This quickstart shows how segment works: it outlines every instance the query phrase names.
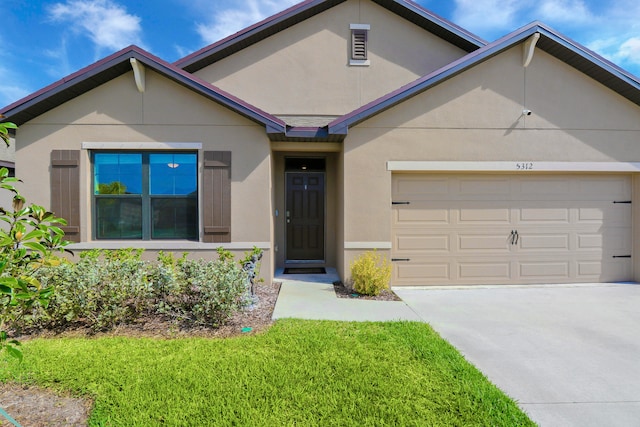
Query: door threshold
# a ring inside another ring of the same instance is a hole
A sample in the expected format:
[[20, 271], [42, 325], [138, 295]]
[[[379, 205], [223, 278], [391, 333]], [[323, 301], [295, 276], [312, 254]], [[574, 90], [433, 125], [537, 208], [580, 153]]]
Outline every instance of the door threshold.
[[325, 267], [314, 267], [300, 266], [298, 267], [288, 267], [284, 268], [283, 274], [287, 275], [290, 274], [323, 274], [321, 275], [327, 274]]
[[325, 264], [325, 260], [286, 260], [285, 262], [285, 266], [292, 264], [296, 265], [303, 264], [320, 264], [324, 265]]

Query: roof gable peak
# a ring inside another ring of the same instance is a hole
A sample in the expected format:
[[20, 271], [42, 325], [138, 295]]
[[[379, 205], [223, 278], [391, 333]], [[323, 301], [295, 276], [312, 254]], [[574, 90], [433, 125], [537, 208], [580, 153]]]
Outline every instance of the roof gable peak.
[[205, 81], [171, 64], [135, 45], [131, 45], [53, 83], [38, 91], [0, 110], [8, 119], [20, 125], [82, 94], [132, 70], [131, 59], [134, 58], [144, 66], [183, 86], [236, 112], [251, 120], [264, 126], [270, 132], [280, 131], [284, 132], [285, 122], [275, 117]]
[[[289, 8], [195, 52], [175, 62], [174, 65], [190, 72], [195, 72], [215, 62], [318, 14], [348, 0], [306, 0]], [[410, 0], [369, 0], [407, 20], [440, 37], [468, 52], [475, 50], [482, 46], [486, 45], [486, 41], [443, 18], [427, 10]]]

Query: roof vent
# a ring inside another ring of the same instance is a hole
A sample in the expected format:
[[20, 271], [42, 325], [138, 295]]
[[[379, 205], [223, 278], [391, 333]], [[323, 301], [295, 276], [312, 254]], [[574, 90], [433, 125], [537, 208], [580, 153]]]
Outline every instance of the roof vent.
[[354, 65], [367, 66], [371, 64], [368, 58], [368, 33], [370, 29], [370, 24], [350, 24], [351, 36], [351, 44], [350, 65]]

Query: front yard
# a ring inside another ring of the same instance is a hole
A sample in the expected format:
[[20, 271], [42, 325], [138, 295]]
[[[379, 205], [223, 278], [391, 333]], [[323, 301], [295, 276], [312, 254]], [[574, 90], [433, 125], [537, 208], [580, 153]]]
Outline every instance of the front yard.
[[509, 426], [534, 425], [509, 398], [487, 381], [481, 373], [462, 358], [459, 353], [424, 324], [405, 322], [377, 323], [354, 323], [319, 321], [281, 320], [265, 333], [224, 339], [191, 338], [165, 339], [116, 337], [36, 339], [24, 343], [24, 363], [0, 361], [0, 382], [17, 381], [24, 384], [35, 384], [93, 398], [95, 404], [88, 424], [94, 426], [192, 426], [221, 425], [274, 426], [284, 425], [325, 426], [375, 425], [414, 426]]

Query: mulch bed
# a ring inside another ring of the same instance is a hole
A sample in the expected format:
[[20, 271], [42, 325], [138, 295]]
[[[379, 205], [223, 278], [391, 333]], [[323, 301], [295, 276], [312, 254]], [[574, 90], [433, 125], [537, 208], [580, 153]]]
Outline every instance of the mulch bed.
[[402, 301], [392, 290], [388, 289], [382, 290], [380, 294], [376, 296], [363, 295], [353, 291], [345, 287], [343, 283], [338, 281], [333, 283], [335, 294], [340, 298], [358, 299], [367, 300], [390, 301]]

